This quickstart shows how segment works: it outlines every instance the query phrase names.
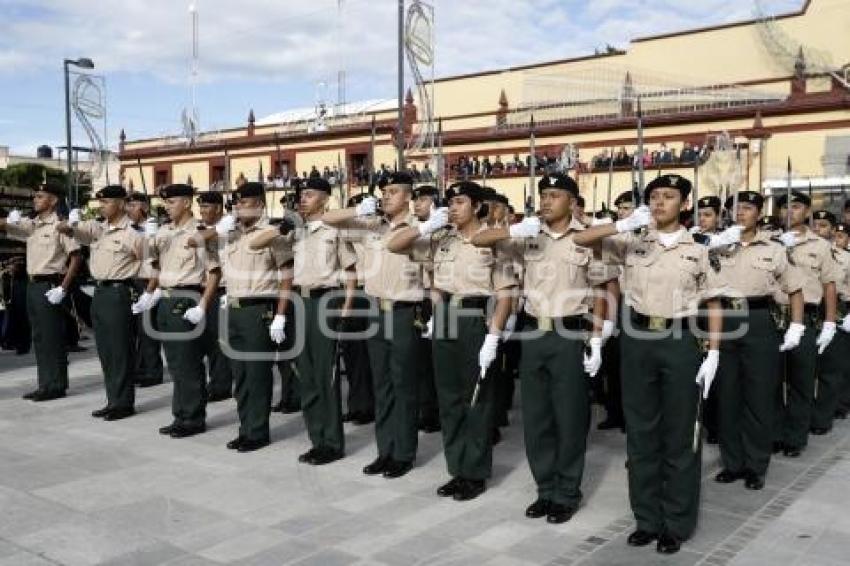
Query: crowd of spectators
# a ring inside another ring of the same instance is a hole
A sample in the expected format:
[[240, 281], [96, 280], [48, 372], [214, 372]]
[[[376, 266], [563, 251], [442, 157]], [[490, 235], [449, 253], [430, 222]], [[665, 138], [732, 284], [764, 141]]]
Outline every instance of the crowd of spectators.
[[611, 165], [615, 168], [637, 167], [642, 159], [644, 168], [657, 166], [694, 163], [704, 148], [686, 142], [679, 154], [675, 148], [668, 148], [667, 143], [662, 143], [658, 149], [650, 152], [649, 148], [644, 150], [641, 157], [637, 152], [629, 154], [624, 146], [612, 154], [611, 150], [604, 150], [591, 159], [591, 170], [608, 169]]

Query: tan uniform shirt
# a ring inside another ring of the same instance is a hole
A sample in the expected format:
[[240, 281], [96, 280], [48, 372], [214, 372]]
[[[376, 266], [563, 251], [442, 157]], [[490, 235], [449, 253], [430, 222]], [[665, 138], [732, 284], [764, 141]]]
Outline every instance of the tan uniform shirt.
[[592, 291], [588, 273], [593, 254], [592, 249], [575, 245], [572, 239], [572, 233], [586, 229], [585, 225], [573, 218], [566, 233], [556, 234], [544, 223], [540, 234], [534, 238], [505, 240], [496, 246], [497, 254], [506, 254], [508, 260], [521, 262], [524, 275], [522, 283], [526, 311], [535, 318], [558, 318], [588, 313], [592, 305]]
[[602, 245], [613, 253], [625, 265], [622, 288], [624, 298], [627, 304], [640, 314], [666, 318], [677, 318], [691, 316], [697, 312], [701, 301], [718, 296], [718, 290], [711, 287], [708, 281], [709, 264], [708, 248], [695, 242], [692, 235], [682, 229], [677, 240], [669, 248], [662, 245], [655, 230], [650, 230], [642, 234], [627, 233], [607, 238]]
[[[828, 283], [838, 282], [842, 277], [839, 265], [833, 257], [831, 243], [807, 229], [805, 233], [799, 237], [800, 243], [789, 250], [790, 262], [798, 268], [803, 278], [803, 284], [802, 289], [805, 304], [819, 305], [824, 298], [823, 286]], [[787, 298], [779, 297], [780, 302], [787, 303]]]
[[843, 302], [850, 302], [850, 251], [833, 246], [833, 255], [842, 275], [836, 282], [839, 300]]
[[151, 255], [150, 250], [151, 243], [154, 239], [145, 235], [144, 230], [144, 219], [141, 224], [134, 225], [134, 229], [143, 237], [143, 245], [142, 260], [140, 264], [139, 269], [135, 277], [146, 280], [155, 276], [155, 271], [153, 268], [149, 259]]
[[[492, 249], [475, 247], [468, 239], [453, 228], [446, 230], [440, 230], [431, 237], [418, 240], [414, 245], [409, 255], [415, 261], [433, 263], [433, 288], [448, 294], [463, 296], [489, 296], [498, 291], [515, 287], [517, 283], [510, 260], [495, 253]], [[482, 225], [479, 231], [487, 229]]]
[[163, 288], [169, 288], [181, 286], [200, 286], [205, 280], [206, 273], [220, 267], [218, 251], [216, 242], [208, 242], [205, 246], [197, 247], [187, 247], [188, 242], [198, 231], [198, 221], [192, 218], [181, 226], [176, 226], [173, 222], [162, 226], [152, 240], [150, 248], [151, 260], [159, 262], [159, 285]]
[[362, 246], [362, 260], [358, 261], [357, 270], [359, 275], [363, 275], [366, 293], [377, 298], [395, 301], [418, 302], [423, 299], [424, 277], [424, 270], [421, 264], [412, 261], [408, 256], [391, 253], [386, 246], [398, 229], [418, 224], [412, 214], [396, 224], [391, 224], [387, 219], [379, 217], [360, 218], [354, 219], [339, 227], [344, 230], [346, 239], [350, 239], [354, 244]]
[[355, 265], [357, 260], [353, 247], [342, 238], [339, 230], [320, 221], [312, 221], [305, 224], [304, 228], [291, 232], [289, 236], [284, 238], [294, 239], [293, 247], [294, 255], [294, 284], [304, 289], [327, 288], [339, 287], [345, 280], [345, 270]]
[[34, 219], [22, 218], [18, 225], [6, 224], [6, 232], [10, 239], [26, 242], [26, 252], [27, 272], [29, 276], [65, 274], [67, 270], [68, 258], [70, 254], [79, 250], [81, 245], [73, 239], [60, 233], [55, 229], [59, 219], [55, 212], [42, 217], [38, 217]]
[[74, 238], [82, 244], [90, 246], [91, 252], [89, 262], [89, 266], [92, 277], [98, 280], [108, 280], [129, 279], [137, 276], [141, 262], [144, 236], [134, 229], [128, 217], [124, 216], [117, 224], [110, 224], [105, 221], [83, 221], [72, 227]]
[[264, 215], [252, 226], [246, 229], [240, 223], [230, 235], [222, 255], [224, 276], [227, 282], [227, 296], [237, 298], [267, 296], [277, 296], [280, 289], [280, 279], [279, 270], [294, 259], [290, 243], [282, 238], [275, 238], [268, 247], [256, 250], [250, 248], [250, 243], [253, 235], [269, 227], [268, 219]]
[[722, 289], [722, 295], [730, 297], [756, 297], [773, 296], [779, 291], [786, 295], [801, 290], [804, 282], [801, 273], [788, 263], [786, 250], [782, 244], [771, 240], [769, 235], [760, 231], [749, 244], [740, 244], [719, 250], [715, 252], [720, 268], [719, 272], [712, 268], [709, 272], [709, 286]]

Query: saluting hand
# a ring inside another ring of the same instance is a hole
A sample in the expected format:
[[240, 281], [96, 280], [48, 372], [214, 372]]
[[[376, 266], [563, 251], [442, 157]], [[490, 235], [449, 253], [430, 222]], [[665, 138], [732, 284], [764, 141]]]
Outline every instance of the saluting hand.
[[431, 213], [427, 221], [422, 222], [417, 226], [421, 236], [427, 236], [444, 227], [448, 224], [448, 219], [449, 213], [447, 207], [435, 208], [432, 203]]
[[14, 210], [10, 211], [5, 221], [9, 224], [15, 225], [19, 224], [22, 218], [21, 212], [16, 209], [12, 209]]
[[377, 210], [377, 198], [371, 197], [365, 197], [355, 208], [356, 216], [361, 217], [370, 216], [375, 214]]
[[539, 218], [535, 216], [525, 217], [521, 222], [511, 225], [509, 228], [510, 238], [531, 238], [539, 235], [541, 226]]
[[649, 225], [651, 221], [651, 211], [647, 205], [640, 205], [630, 216], [615, 223], [615, 226], [618, 233], [631, 232]]
[[70, 211], [68, 217], [68, 222], [71, 226], [75, 226], [77, 224], [81, 221], [81, 212], [79, 208], [75, 208]]

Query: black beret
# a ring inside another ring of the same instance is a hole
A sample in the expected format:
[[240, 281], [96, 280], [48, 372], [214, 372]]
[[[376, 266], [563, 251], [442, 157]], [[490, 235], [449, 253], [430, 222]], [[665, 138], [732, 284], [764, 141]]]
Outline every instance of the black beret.
[[66, 188], [64, 184], [55, 179], [47, 179], [34, 190], [37, 192], [45, 192], [58, 197], [64, 197], [66, 194]]
[[698, 204], [699, 208], [710, 208], [714, 209], [717, 214], [719, 214], [721, 203], [720, 197], [715, 196], [706, 196], [698, 199]]
[[614, 201], [614, 206], [619, 206], [623, 203], [634, 203], [634, 195], [632, 191], [625, 191], [620, 194]]
[[545, 189], [560, 189], [571, 193], [575, 197], [579, 197], [579, 190], [575, 181], [567, 175], [557, 174], [543, 176], [538, 183], [538, 192], [541, 192]]
[[586, 203], [584, 197], [580, 196], [579, 195], [576, 199], [577, 205], [580, 207], [585, 207], [586, 205]]
[[192, 186], [185, 184], [174, 184], [163, 187], [160, 191], [160, 196], [165, 199], [175, 197], [192, 197], [194, 194], [194, 189]]
[[381, 178], [378, 183], [378, 188], [382, 189], [389, 185], [406, 185], [411, 186], [415, 183], [413, 178], [408, 172], [394, 172], [389, 175]]
[[451, 185], [446, 192], [446, 198], [451, 199], [457, 196], [467, 196], [474, 202], [481, 202], [486, 198], [486, 194], [483, 188], [479, 185], [471, 181], [460, 181]]
[[[753, 191], [740, 191], [738, 194], [738, 203], [746, 203], [754, 205], [760, 210], [763, 208], [764, 198], [760, 193]], [[734, 196], [730, 196], [725, 203], [725, 209], [731, 209], [734, 205]]]
[[834, 228], [835, 232], [839, 232], [847, 234], [850, 234], [850, 226], [847, 225], [849, 224], [841, 223], [837, 223]]
[[265, 198], [265, 187], [263, 183], [257, 182], [247, 182], [238, 187], [234, 192], [235, 197], [240, 199], [243, 198]]
[[423, 186], [416, 187], [413, 191], [413, 197], [418, 198], [422, 196], [426, 196], [430, 197], [435, 198], [439, 197], [439, 193], [437, 188], [432, 185], [421, 185]]
[[644, 201], [649, 202], [652, 191], [658, 188], [670, 188], [677, 189], [680, 193], [683, 200], [687, 198], [691, 192], [692, 186], [691, 182], [687, 179], [679, 175], [667, 174], [658, 177], [646, 185], [644, 192]]
[[[791, 198], [791, 203], [796, 202], [801, 203], [808, 207], [811, 205], [811, 199], [806, 195], [798, 191], [792, 191]], [[777, 198], [776, 203], [776, 207], [781, 208], [787, 206], [787, 200], [788, 202], [787, 194], [783, 194]]]
[[106, 198], [118, 198], [123, 199], [127, 197], [127, 191], [123, 186], [119, 185], [108, 185], [99, 190], [95, 194], [95, 198], [99, 199]]
[[140, 192], [131, 192], [126, 197], [128, 202], [139, 202], [149, 204], [150, 200], [148, 196], [144, 193]]
[[834, 214], [828, 211], [824, 210], [821, 210], [814, 212], [814, 220], [827, 220], [830, 224], [835, 225], [837, 220]]
[[197, 201], [200, 204], [211, 204], [224, 205], [224, 198], [222, 193], [215, 191], [207, 191], [198, 194]]
[[305, 184], [302, 188], [307, 189], [317, 190], [325, 192], [329, 194], [332, 192], [332, 188], [328, 181], [319, 177], [312, 177], [307, 180]]

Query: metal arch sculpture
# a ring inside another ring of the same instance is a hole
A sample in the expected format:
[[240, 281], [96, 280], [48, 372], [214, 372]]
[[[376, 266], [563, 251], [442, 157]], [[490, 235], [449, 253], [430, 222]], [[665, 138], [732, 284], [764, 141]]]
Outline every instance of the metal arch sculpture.
[[104, 170], [104, 157], [105, 153], [104, 138], [98, 132], [93, 121], [103, 121], [105, 132], [106, 120], [106, 106], [104, 88], [94, 79], [99, 79], [104, 84], [103, 78], [90, 75], [79, 74], [75, 80], [71, 100], [71, 107], [89, 139], [92, 150], [91, 156], [92, 166], [90, 174], [93, 179], [99, 178]]
[[[435, 145], [434, 110], [432, 97], [434, 76], [434, 7], [418, 0], [414, 0], [408, 8], [405, 26], [404, 44], [407, 61], [414, 78], [419, 100], [424, 114], [418, 134], [412, 139], [408, 148], [414, 151], [419, 151], [426, 148], [433, 149]], [[426, 78], [423, 73], [430, 70], [430, 77]], [[432, 92], [427, 89], [430, 83]]]

